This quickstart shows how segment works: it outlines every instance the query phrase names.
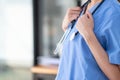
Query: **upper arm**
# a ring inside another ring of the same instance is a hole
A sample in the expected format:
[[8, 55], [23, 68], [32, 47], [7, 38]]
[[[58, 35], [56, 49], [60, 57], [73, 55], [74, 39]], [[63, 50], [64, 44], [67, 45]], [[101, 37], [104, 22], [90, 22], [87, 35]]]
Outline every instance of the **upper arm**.
[[120, 72], [120, 65], [118, 65], [118, 69]]

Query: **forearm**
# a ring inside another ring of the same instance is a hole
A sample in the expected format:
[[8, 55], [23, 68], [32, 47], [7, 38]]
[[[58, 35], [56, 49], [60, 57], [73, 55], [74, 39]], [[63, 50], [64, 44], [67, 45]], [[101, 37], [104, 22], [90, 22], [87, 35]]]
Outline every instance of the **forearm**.
[[107, 54], [98, 41], [93, 31], [89, 32], [90, 33], [85, 32], [87, 33], [83, 35], [85, 36], [83, 36], [85, 40], [93, 55], [96, 61], [101, 69], [110, 80], [120, 80], [120, 74], [119, 67], [116, 65], [111, 64], [109, 63], [109, 59]]

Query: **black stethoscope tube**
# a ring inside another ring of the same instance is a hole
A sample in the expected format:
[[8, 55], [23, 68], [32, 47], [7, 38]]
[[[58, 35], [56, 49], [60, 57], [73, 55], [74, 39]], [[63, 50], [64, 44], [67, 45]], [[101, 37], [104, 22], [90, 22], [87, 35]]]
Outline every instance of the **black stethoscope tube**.
[[[56, 54], [60, 51], [59, 50], [64, 42], [66, 38], [67, 35], [68, 37], [68, 33], [70, 33], [71, 29], [72, 30], [74, 26], [77, 19], [75, 21], [74, 19], [71, 23], [70, 30], [69, 32], [67, 32], [66, 31], [58, 43], [56, 48], [54, 52], [54, 54]], [[80, 13], [81, 15], [82, 11], [84, 15], [85, 14], [88, 4], [92, 1], [90, 0], [89, 0], [82, 5], [84, 6], [81, 6], [81, 10], [82, 9]], [[92, 16], [96, 11], [100, 6], [101, 6], [104, 1], [105, 0], [102, 0], [102, 1], [95, 9], [92, 13]], [[75, 36], [80, 32], [77, 31], [74, 36]]]
[[[85, 4], [88, 4], [86, 6], [84, 5], [83, 7], [85, 7], [85, 9], [83, 14], [85, 14], [88, 5], [91, 2], [91, 0], [87, 1]], [[102, 4], [104, 2], [104, 0], [102, 0], [102, 2], [95, 9], [92, 13], [93, 16], [94, 14], [97, 10]], [[75, 33], [75, 37], [79, 32], [78, 31]], [[73, 23], [74, 24], [74, 23]], [[74, 26], [74, 25], [73, 25]]]

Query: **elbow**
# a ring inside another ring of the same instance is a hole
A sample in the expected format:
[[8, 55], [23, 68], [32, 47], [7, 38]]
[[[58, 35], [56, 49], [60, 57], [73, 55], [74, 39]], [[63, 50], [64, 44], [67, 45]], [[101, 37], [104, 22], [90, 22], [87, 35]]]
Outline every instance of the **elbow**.
[[110, 80], [120, 80], [120, 73], [118, 76], [114, 76], [109, 79]]
[[108, 76], [109, 80], [120, 80], [120, 67], [118, 66], [117, 66], [115, 71], [117, 72], [115, 72], [110, 75], [109, 74], [109, 78]]
[[116, 78], [118, 79], [108, 79], [111, 80], [120, 80], [120, 78]]

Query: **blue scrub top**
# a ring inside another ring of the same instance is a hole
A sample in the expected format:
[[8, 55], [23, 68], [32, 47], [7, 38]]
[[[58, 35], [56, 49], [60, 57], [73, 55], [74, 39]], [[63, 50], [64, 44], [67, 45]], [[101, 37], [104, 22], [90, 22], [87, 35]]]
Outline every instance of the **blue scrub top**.
[[[66, 39], [66, 40], [63, 46], [63, 50], [62, 52], [61, 59], [58, 72], [56, 79], [57, 80], [108, 80], [108, 79], [105, 75], [101, 70], [93, 56], [88, 46], [83, 38], [80, 34], [77, 34], [73, 40], [70, 40], [71, 35], [75, 32], [77, 31], [76, 27], [76, 23], [70, 33]], [[104, 2], [97, 10], [93, 15], [94, 21], [94, 32], [97, 38], [101, 45], [104, 49], [108, 55], [109, 59], [109, 62], [112, 64], [116, 64], [120, 65], [120, 3], [115, 0], [105, 0]], [[93, 11], [96, 6], [96, 5], [90, 9], [91, 13]]]

